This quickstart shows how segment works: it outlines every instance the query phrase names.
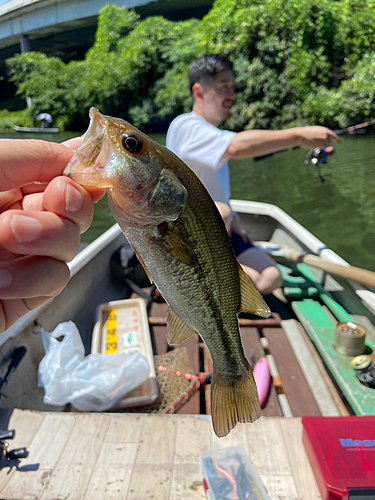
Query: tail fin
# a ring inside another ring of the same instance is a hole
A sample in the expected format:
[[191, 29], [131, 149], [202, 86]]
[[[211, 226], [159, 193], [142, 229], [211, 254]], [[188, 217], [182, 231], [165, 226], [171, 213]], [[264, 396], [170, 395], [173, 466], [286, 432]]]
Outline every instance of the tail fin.
[[213, 368], [211, 400], [212, 423], [215, 434], [219, 437], [223, 437], [229, 433], [235, 426], [239, 422], [254, 422], [260, 415], [260, 406], [258, 394], [254, 378], [249, 364], [247, 371], [242, 376], [235, 379], [229, 379], [223, 377]]

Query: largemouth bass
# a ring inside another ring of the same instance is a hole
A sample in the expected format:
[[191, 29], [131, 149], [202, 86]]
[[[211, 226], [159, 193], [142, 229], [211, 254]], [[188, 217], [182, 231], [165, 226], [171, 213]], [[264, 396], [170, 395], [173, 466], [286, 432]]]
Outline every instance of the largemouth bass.
[[83, 143], [67, 167], [64, 173], [80, 184], [106, 187], [111, 211], [134, 250], [150, 279], [154, 282], [169, 305], [167, 327], [167, 341], [173, 345], [181, 343], [192, 335], [199, 334], [207, 345], [213, 361], [212, 390], [212, 423], [217, 436], [225, 436], [239, 422], [252, 422], [261, 415], [257, 390], [250, 366], [245, 356], [241, 341], [237, 313], [244, 311], [267, 317], [271, 313], [261, 296], [236, 260], [222, 219], [215, 204], [198, 178], [179, 158], [166, 148], [152, 140], [124, 120], [102, 115], [96, 108], [90, 108], [91, 121]]

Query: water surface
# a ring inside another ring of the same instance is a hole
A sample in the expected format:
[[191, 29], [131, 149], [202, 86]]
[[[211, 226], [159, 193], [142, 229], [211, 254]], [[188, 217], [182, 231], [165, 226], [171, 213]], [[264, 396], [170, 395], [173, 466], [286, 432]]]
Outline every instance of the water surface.
[[278, 153], [261, 161], [247, 160], [231, 161], [231, 186], [232, 198], [267, 202], [277, 205], [294, 218], [339, 255], [353, 265], [375, 270], [375, 135], [363, 136], [343, 136], [341, 144], [336, 147], [336, 154], [321, 168], [325, 183], [320, 182], [314, 166], [304, 164], [305, 150], [292, 150]]

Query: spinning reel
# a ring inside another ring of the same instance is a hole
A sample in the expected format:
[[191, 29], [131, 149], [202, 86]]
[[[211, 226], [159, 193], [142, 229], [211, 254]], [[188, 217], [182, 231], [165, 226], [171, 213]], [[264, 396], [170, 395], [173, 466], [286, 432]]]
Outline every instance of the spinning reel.
[[0, 430], [0, 461], [3, 454], [7, 461], [13, 460], [17, 460], [28, 457], [28, 452], [26, 447], [9, 450], [9, 444], [6, 440], [14, 439], [15, 435], [15, 430]]
[[321, 173], [320, 166], [322, 164], [326, 164], [329, 156], [332, 156], [335, 152], [334, 146], [329, 146], [329, 147], [322, 149], [320, 147], [316, 147], [310, 150], [307, 154], [304, 161], [305, 164], [312, 164], [316, 168], [319, 178], [321, 182], [325, 182], [325, 180]]
[[[13, 460], [19, 460], [28, 456], [28, 452], [26, 447], [9, 450], [9, 444], [6, 440], [14, 439], [15, 435], [15, 430], [0, 430], [0, 461], [3, 455], [5, 457], [7, 462]], [[3, 391], [7, 384], [11, 376], [17, 368], [26, 353], [26, 348], [22, 346], [16, 349], [13, 353], [11, 360], [6, 373], [4, 377], [0, 379], [0, 397], [6, 397]]]

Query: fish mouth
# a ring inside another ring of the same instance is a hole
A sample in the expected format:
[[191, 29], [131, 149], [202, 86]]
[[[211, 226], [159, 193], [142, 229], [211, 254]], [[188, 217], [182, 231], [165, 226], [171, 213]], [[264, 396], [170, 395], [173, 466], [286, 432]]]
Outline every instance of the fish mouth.
[[72, 158], [65, 169], [63, 174], [80, 184], [93, 185], [100, 187], [109, 187], [113, 185], [103, 176], [104, 172], [104, 168], [108, 162], [111, 154], [108, 150], [105, 139], [107, 134], [107, 117], [102, 114], [95, 107], [91, 107], [89, 111], [90, 121], [89, 126], [84, 136], [84, 141]]

